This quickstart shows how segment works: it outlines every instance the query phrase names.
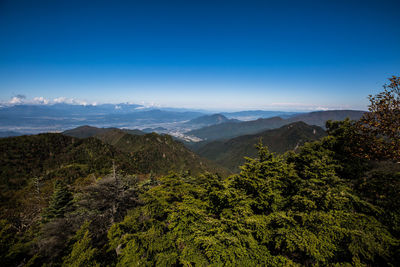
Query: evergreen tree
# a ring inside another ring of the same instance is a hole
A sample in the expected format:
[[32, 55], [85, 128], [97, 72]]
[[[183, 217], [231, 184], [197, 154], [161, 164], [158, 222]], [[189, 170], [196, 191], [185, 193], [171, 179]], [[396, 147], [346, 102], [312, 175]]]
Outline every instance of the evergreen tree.
[[75, 242], [72, 247], [71, 253], [67, 256], [64, 259], [62, 266], [70, 266], [74, 267], [87, 266], [100, 266], [100, 264], [96, 262], [95, 257], [97, 249], [91, 247], [91, 240], [89, 230], [89, 223], [85, 222], [82, 226], [77, 232], [73, 239]]
[[50, 200], [48, 208], [45, 211], [42, 216], [45, 221], [52, 220], [50, 219], [57, 218], [62, 218], [69, 207], [70, 207], [72, 199], [72, 194], [68, 189], [66, 185], [62, 181], [58, 180], [57, 180], [54, 187], [54, 191], [52, 196]]

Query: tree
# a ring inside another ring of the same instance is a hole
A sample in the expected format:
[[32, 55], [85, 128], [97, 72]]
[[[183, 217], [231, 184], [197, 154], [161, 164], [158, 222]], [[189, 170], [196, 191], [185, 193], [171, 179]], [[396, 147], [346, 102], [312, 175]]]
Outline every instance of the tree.
[[301, 264], [308, 266], [376, 265], [383, 266], [394, 263], [393, 254], [397, 241], [377, 218], [380, 211], [373, 205], [360, 199], [336, 172], [338, 168], [333, 151], [325, 148], [321, 142], [304, 145], [297, 155], [293, 153], [284, 157], [275, 155], [262, 145], [258, 145], [259, 153], [257, 159], [248, 158], [240, 173], [223, 180], [215, 176], [194, 177], [174, 174], [161, 178], [160, 183], [144, 193], [141, 197], [143, 203], [130, 211], [123, 221], [112, 226], [108, 234], [110, 248], [114, 250], [118, 256], [117, 266], [146, 265], [165, 266], [175, 265], [200, 266], [210, 265], [271, 266], [297, 266]]
[[95, 256], [97, 249], [91, 247], [91, 240], [89, 230], [89, 223], [86, 221], [78, 231], [73, 239], [76, 241], [72, 247], [71, 253], [66, 257], [64, 259], [62, 266], [71, 266], [75, 267], [84, 266], [101, 266], [95, 261]]
[[370, 103], [369, 108], [369, 112], [364, 114], [357, 125], [360, 132], [366, 142], [365, 145], [365, 150], [363, 154], [366, 158], [382, 160], [383, 159], [388, 159], [400, 161], [400, 76], [393, 76], [389, 78], [390, 84], [383, 86], [384, 90], [373, 97], [371, 94], [369, 97]]
[[49, 204], [49, 207], [47, 208], [42, 216], [45, 221], [50, 220], [54, 218], [62, 218], [64, 215], [67, 209], [71, 204], [72, 198], [73, 198], [71, 193], [63, 182], [59, 180], [57, 180], [54, 187], [54, 191]]

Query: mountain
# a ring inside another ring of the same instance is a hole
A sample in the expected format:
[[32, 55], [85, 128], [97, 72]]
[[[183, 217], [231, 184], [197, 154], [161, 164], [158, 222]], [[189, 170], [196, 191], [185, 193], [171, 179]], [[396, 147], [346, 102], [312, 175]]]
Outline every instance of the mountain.
[[[51, 133], [35, 135], [4, 138], [0, 138], [0, 149], [1, 153], [0, 164], [0, 191], [5, 188], [20, 188], [30, 179], [34, 177], [41, 177], [45, 180], [49, 177], [61, 177], [68, 179], [79, 177], [85, 177], [91, 173], [101, 174], [111, 171], [111, 163], [113, 159], [120, 170], [132, 174], [151, 174], [160, 175], [169, 173], [169, 171], [189, 171], [193, 173], [208, 172], [218, 172], [223, 175], [229, 174], [229, 172], [206, 159], [201, 158], [186, 148], [182, 143], [175, 141], [169, 135], [161, 136], [157, 134], [133, 135], [117, 129], [110, 129], [106, 130], [100, 129], [100, 133], [93, 138], [78, 138], [56, 133]], [[97, 130], [89, 129], [93, 132]]]
[[169, 130], [163, 127], [157, 127], [155, 128], [148, 128], [142, 129], [143, 132], [148, 133], [156, 132], [157, 133], [165, 133]]
[[275, 111], [255, 110], [247, 110], [249, 111], [228, 112], [220, 113], [230, 119], [236, 119], [244, 121], [255, 120], [261, 118], [279, 117], [284, 118], [288, 118], [293, 116], [299, 114], [299, 112], [293, 112]]
[[174, 171], [178, 172], [188, 170], [194, 173], [199, 173], [207, 171], [212, 172], [218, 172], [226, 176], [229, 172], [206, 159], [203, 159], [188, 149], [180, 142], [175, 140], [170, 135], [161, 135], [154, 133], [147, 134], [138, 130], [131, 130], [112, 128], [99, 128], [88, 126], [83, 126], [63, 132], [64, 136], [65, 135], [81, 138], [93, 137], [100, 140], [105, 143], [111, 145], [119, 151], [129, 154], [135, 163], [139, 173], [147, 174], [151, 172], [155, 174], [166, 174], [170, 171]]
[[325, 131], [321, 127], [308, 125], [303, 122], [294, 122], [296, 123], [289, 124], [277, 129], [269, 130], [253, 135], [246, 135], [227, 140], [228, 141], [217, 141], [211, 142], [196, 150], [199, 155], [214, 161], [223, 166], [235, 172], [239, 171], [238, 167], [244, 163], [244, 156], [255, 157], [257, 156], [257, 151], [255, 145], [261, 140], [272, 152], [283, 153], [289, 150], [295, 150], [306, 142], [317, 140], [326, 135]]
[[333, 110], [331, 111], [319, 111], [302, 114], [297, 115], [287, 119], [288, 124], [290, 122], [302, 121], [308, 124], [312, 125], [316, 125], [324, 128], [325, 126], [326, 121], [331, 120], [336, 121], [340, 121], [349, 118], [352, 120], [358, 120], [365, 112], [366, 111], [348, 110]]
[[0, 138], [8, 137], [19, 136], [24, 134], [18, 132], [12, 131], [0, 131]]
[[94, 137], [104, 142], [111, 145], [120, 151], [127, 153], [132, 157], [136, 164], [139, 172], [144, 173], [165, 174], [171, 171], [179, 172], [188, 170], [193, 173], [201, 173], [206, 171], [213, 172], [217, 172], [223, 175], [229, 174], [229, 172], [206, 159], [201, 158], [197, 155], [188, 149], [181, 143], [174, 140], [170, 135], [161, 135], [153, 133], [142, 135], [132, 135], [122, 130], [115, 129], [108, 131], [103, 131]]
[[53, 178], [61, 178], [69, 180], [74, 180], [78, 177], [83, 178], [92, 173], [98, 175], [108, 172], [111, 168], [113, 159], [121, 170], [130, 173], [136, 173], [137, 169], [128, 154], [119, 151], [110, 145], [105, 144], [99, 140], [92, 138], [81, 139], [54, 133], [44, 134], [4, 138], [0, 139], [0, 149], [1, 153], [0, 162], [0, 191], [4, 191], [5, 188], [14, 189], [18, 189], [22, 187], [33, 178], [38, 177], [44, 182]]
[[236, 123], [231, 123], [231, 122], [205, 127], [187, 132], [186, 135], [198, 137], [206, 141], [211, 141], [221, 139], [227, 139], [243, 135], [254, 134], [265, 130], [278, 128], [284, 125], [295, 122], [300, 121], [306, 122], [308, 124], [316, 125], [324, 128], [327, 120], [342, 120], [348, 117], [353, 120], [359, 119], [365, 111], [341, 110], [336, 110], [334, 111], [320, 111], [301, 114], [295, 116], [287, 119], [283, 119], [280, 117], [274, 117], [266, 119], [261, 119]]
[[0, 131], [16, 131], [26, 134], [33, 134], [41, 132], [49, 132], [60, 131], [86, 124], [101, 127], [136, 128], [139, 127], [144, 128], [144, 126], [153, 127], [157, 123], [157, 128], [159, 124], [168, 123], [182, 123], [200, 116], [204, 115], [204, 113], [189, 111], [180, 112], [176, 111], [146, 108], [138, 105], [123, 104], [85, 105], [56, 104], [52, 105], [18, 105], [0, 108]]
[[233, 120], [228, 119], [228, 118], [221, 114], [214, 114], [210, 115], [207, 115], [201, 116], [197, 118], [191, 120], [185, 123], [185, 125], [197, 127], [197, 128], [224, 123], [231, 122], [239, 122], [239, 120], [231, 119]]
[[[85, 125], [86, 126], [81, 126], [73, 129], [67, 130], [62, 133], [65, 135], [70, 136], [78, 138], [86, 138], [91, 137], [107, 132], [117, 129], [118, 128], [99, 128], [91, 126]], [[139, 130], [135, 129], [132, 130], [126, 129], [121, 130], [127, 133], [137, 135], [141, 135], [145, 134], [145, 133]]]
[[207, 141], [215, 140], [220, 139], [227, 139], [242, 135], [253, 134], [261, 131], [266, 129], [270, 129], [279, 127], [283, 125], [285, 120], [279, 117], [272, 117], [274, 118], [263, 119], [259, 119], [254, 121], [236, 122], [229, 122], [211, 126], [205, 127], [195, 130], [190, 131], [185, 134], [195, 136]]

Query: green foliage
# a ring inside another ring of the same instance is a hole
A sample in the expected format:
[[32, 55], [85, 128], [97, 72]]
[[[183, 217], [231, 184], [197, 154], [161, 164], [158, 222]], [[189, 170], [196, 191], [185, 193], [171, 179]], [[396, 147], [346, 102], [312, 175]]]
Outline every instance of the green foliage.
[[[0, 220], [0, 262], [5, 266], [11, 266], [15, 265], [26, 260], [27, 256], [31, 256], [30, 251], [34, 242], [34, 235], [33, 231], [28, 231], [22, 234], [18, 230], [14, 225], [5, 220]], [[34, 260], [32, 257], [32, 263]]]
[[172, 139], [170, 135], [159, 135], [155, 133], [140, 135], [133, 135], [121, 130], [113, 129], [115, 130], [107, 131], [95, 137], [111, 145], [121, 151], [128, 153], [131, 157], [138, 173], [148, 174], [152, 173], [159, 176], [168, 174], [171, 171], [177, 172], [188, 171], [197, 174], [207, 171], [217, 172], [226, 177], [230, 172], [214, 163], [200, 157], [188, 149], [181, 143]]
[[15, 231], [13, 228], [12, 224], [9, 223], [5, 220], [0, 220], [0, 261], [4, 263], [7, 262], [7, 256], [9, 252], [10, 247], [14, 244], [15, 240]]
[[363, 157], [381, 160], [382, 159], [388, 159], [398, 161], [400, 161], [400, 76], [393, 76], [389, 79], [390, 83], [388, 85], [384, 85], [384, 90], [373, 97], [371, 94], [369, 97], [370, 103], [369, 108], [369, 112], [364, 114], [364, 116], [358, 121], [357, 126], [361, 136], [366, 137], [363, 139], [372, 140], [363, 146], [369, 153], [362, 153]]
[[223, 180], [211, 175], [203, 176], [198, 179], [188, 176], [171, 175], [163, 178], [160, 185], [156, 186], [145, 193], [143, 205], [132, 210], [122, 223], [113, 225], [109, 232], [110, 245], [118, 255], [118, 264], [123, 265], [228, 265], [233, 264], [246, 265], [265, 265], [274, 266], [304, 264], [315, 265], [393, 263], [392, 254], [398, 241], [390, 234], [389, 229], [373, 216], [379, 216], [380, 209], [356, 196], [335, 171], [338, 167], [333, 152], [323, 147], [321, 143], [308, 144], [297, 154], [288, 155], [287, 159], [273, 155], [264, 146], [259, 146], [259, 157], [255, 159], [248, 159], [240, 174]]
[[63, 217], [65, 213], [71, 204], [72, 198], [72, 193], [70, 192], [65, 184], [59, 180], [57, 180], [54, 187], [54, 191], [52, 196], [48, 207], [45, 211], [42, 216], [45, 221], [47, 221], [55, 218], [59, 218]]
[[82, 226], [77, 232], [74, 238], [75, 242], [72, 247], [71, 253], [67, 256], [64, 259], [62, 266], [71, 266], [75, 267], [84, 266], [100, 266], [100, 264], [96, 262], [95, 258], [97, 250], [91, 246], [91, 240], [89, 230], [89, 223], [87, 222], [82, 225]]

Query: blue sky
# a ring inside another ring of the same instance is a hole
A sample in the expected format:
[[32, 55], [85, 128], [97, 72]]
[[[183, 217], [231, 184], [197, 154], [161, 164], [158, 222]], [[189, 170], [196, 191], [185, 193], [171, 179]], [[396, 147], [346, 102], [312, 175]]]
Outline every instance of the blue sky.
[[27, 101], [36, 97], [42, 97], [52, 103], [53, 99], [62, 97], [100, 103], [132, 102], [137, 103], [154, 103], [164, 106], [226, 110], [253, 109], [298, 110], [337, 108], [366, 109], [368, 103], [367, 96], [378, 92], [389, 76], [400, 74], [400, 19], [398, 15], [400, 1], [189, 1], [21, 1], [0, 1], [0, 102], [7, 102], [17, 95], [25, 95]]

